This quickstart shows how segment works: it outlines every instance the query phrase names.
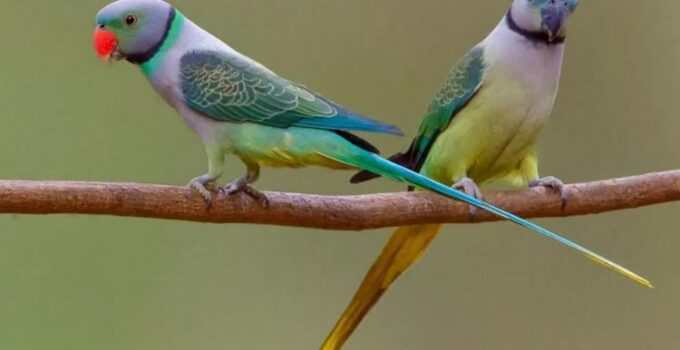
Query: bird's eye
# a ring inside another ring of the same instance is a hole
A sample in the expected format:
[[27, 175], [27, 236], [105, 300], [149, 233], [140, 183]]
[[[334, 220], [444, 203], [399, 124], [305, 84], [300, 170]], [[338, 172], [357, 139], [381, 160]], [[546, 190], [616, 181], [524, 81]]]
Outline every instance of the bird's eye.
[[125, 17], [125, 21], [126, 25], [131, 26], [137, 23], [137, 17], [133, 15], [128, 15]]

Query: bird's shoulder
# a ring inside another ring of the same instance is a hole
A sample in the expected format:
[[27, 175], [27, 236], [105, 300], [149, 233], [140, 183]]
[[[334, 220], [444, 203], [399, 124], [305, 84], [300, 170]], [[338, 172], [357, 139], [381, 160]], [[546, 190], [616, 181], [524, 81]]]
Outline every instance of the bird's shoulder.
[[418, 134], [406, 154], [415, 170], [418, 170], [423, 163], [430, 149], [440, 133], [444, 131], [459, 112], [472, 100], [483, 85], [487, 66], [485, 59], [485, 48], [483, 44], [478, 44], [461, 57], [451, 70], [442, 86], [433, 99], [419, 128]]
[[478, 45], [469, 51], [454, 65], [441, 88], [435, 97], [433, 102], [440, 106], [445, 107], [465, 99], [482, 84], [487, 65], [484, 57], [485, 51], [483, 45]]

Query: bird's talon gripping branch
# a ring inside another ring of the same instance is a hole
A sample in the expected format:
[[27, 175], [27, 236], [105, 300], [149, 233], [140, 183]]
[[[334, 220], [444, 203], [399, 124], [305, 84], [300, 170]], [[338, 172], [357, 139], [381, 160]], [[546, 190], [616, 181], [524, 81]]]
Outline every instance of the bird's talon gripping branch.
[[234, 195], [238, 193], [244, 193], [259, 202], [262, 207], [267, 208], [269, 205], [269, 201], [265, 194], [264, 194], [250, 185], [251, 179], [249, 176], [245, 176], [230, 183], [226, 186], [219, 189], [220, 192], [228, 196]]
[[260, 205], [264, 208], [268, 208], [270, 204], [268, 197], [260, 191], [249, 185], [243, 189], [243, 192], [247, 194], [254, 199], [257, 200]]
[[212, 203], [212, 198], [213, 192], [216, 192], [216, 188], [214, 184], [215, 179], [214, 179], [207, 175], [203, 175], [196, 178], [192, 179], [188, 185], [191, 188], [195, 190], [202, 196], [208, 207], [210, 207]]
[[[470, 178], [466, 177], [453, 184], [452, 188], [453, 188], [461, 191], [468, 195], [480, 200], [483, 200], [483, 196], [481, 191], [475, 182], [475, 181]], [[477, 211], [477, 207], [469, 205], [468, 218], [469, 216], [470, 221], [474, 221], [476, 217]]]
[[224, 194], [228, 196], [230, 196], [243, 191], [245, 187], [249, 185], [248, 181], [245, 177], [241, 177], [231, 182], [225, 186], [219, 188], [219, 191]]
[[529, 188], [544, 187], [549, 188], [560, 194], [561, 202], [561, 206], [563, 209], [566, 207], [569, 197], [569, 193], [566, 187], [563, 182], [559, 179], [552, 176], [547, 177], [535, 180], [529, 182]]

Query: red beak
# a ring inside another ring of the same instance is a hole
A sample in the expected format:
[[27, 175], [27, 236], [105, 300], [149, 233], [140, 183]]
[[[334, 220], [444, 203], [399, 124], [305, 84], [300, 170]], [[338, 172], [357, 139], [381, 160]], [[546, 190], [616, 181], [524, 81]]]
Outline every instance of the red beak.
[[112, 56], [118, 45], [117, 37], [111, 32], [101, 28], [96, 28], [94, 35], [94, 48], [98, 56], [104, 61], [109, 62]]

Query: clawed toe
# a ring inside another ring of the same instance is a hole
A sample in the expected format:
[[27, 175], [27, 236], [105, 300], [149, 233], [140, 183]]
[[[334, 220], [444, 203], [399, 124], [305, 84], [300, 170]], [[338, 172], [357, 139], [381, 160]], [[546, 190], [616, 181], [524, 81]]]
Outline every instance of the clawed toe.
[[231, 196], [243, 190], [239, 187], [232, 183], [229, 184], [223, 187], [219, 187], [218, 190], [221, 193], [227, 196]]
[[267, 208], [269, 207], [269, 200], [266, 195], [259, 191], [249, 184], [241, 181], [237, 180], [218, 190], [228, 196], [231, 196], [241, 192], [246, 194], [250, 197], [256, 200], [262, 207]]
[[[455, 183], [452, 187], [453, 188], [461, 191], [468, 195], [480, 200], [483, 200], [483, 196], [481, 191], [477, 185], [472, 179], [466, 177]], [[470, 204], [469, 207], [468, 214], [470, 221], [474, 221], [476, 217], [478, 208]]]
[[212, 205], [213, 196], [213, 192], [215, 192], [215, 187], [213, 183], [214, 179], [204, 175], [205, 176], [198, 177], [192, 180], [188, 185], [188, 186], [198, 192], [202, 196], [208, 207]]
[[248, 194], [250, 197], [258, 201], [259, 204], [264, 208], [268, 208], [270, 204], [268, 197], [264, 194], [253, 187], [249, 185], [244, 189], [244, 193]]
[[528, 184], [530, 188], [539, 187], [544, 187], [549, 188], [560, 194], [561, 202], [561, 207], [565, 208], [567, 204], [569, 198], [569, 194], [567, 189], [563, 182], [559, 179], [555, 177], [551, 176], [532, 181]]

